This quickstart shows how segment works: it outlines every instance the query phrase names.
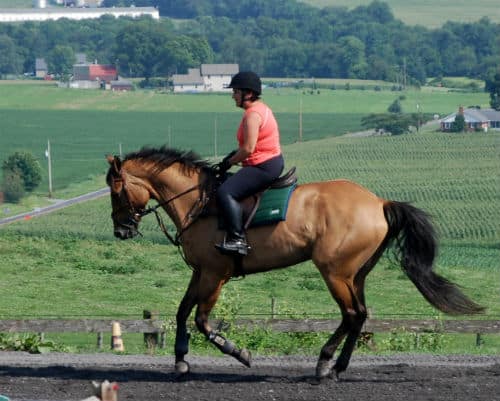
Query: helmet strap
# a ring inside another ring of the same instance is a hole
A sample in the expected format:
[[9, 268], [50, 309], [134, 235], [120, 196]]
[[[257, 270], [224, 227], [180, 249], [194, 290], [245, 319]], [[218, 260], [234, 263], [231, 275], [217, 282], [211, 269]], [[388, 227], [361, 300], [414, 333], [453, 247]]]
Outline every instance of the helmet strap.
[[[255, 93], [254, 95], [253, 91], [246, 89], [241, 89], [241, 98], [239, 106], [241, 108], [243, 108], [243, 104], [247, 101], [254, 101], [256, 98]], [[247, 99], [247, 95], [252, 92], [252, 96], [248, 98]]]

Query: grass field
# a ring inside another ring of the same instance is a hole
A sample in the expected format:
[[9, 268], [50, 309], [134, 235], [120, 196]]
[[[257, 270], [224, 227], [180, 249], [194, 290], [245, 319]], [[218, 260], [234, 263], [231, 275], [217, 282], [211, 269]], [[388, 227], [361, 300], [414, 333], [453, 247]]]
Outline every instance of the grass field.
[[[485, 17], [490, 18], [493, 22], [500, 23], [500, 8], [497, 0], [480, 0], [472, 2], [465, 0], [441, 0], [437, 1], [427, 0], [420, 0], [412, 2], [405, 0], [384, 0], [390, 7], [395, 17], [410, 25], [421, 25], [431, 28], [441, 27], [448, 20], [459, 22], [473, 22]], [[318, 7], [335, 6], [343, 6], [351, 9], [360, 5], [366, 5], [370, 4], [372, 0], [303, 0], [301, 1]]]
[[[325, 132], [298, 144], [289, 136], [283, 148], [288, 166], [297, 165], [300, 183], [344, 177], [359, 182], [383, 197], [412, 202], [432, 215], [440, 236], [441, 248], [437, 263], [438, 272], [462, 286], [467, 294], [488, 308], [487, 317], [500, 319], [499, 233], [498, 228], [500, 201], [498, 145], [500, 133], [446, 134], [428, 131], [396, 137], [326, 137], [328, 132], [337, 134], [339, 116], [345, 113], [351, 117], [373, 111], [383, 111], [399, 93], [364, 91], [321, 91], [321, 95], [303, 95], [301, 91], [273, 89], [265, 92], [265, 98], [277, 111], [277, 116], [297, 116], [298, 100], [303, 99], [304, 120], [316, 124], [323, 119]], [[152, 217], [145, 220], [141, 229], [145, 237], [121, 243], [113, 238], [109, 199], [105, 198], [68, 208], [59, 212], [0, 228], [0, 318], [33, 317], [82, 317], [141, 318], [143, 309], [158, 310], [165, 319], [172, 319], [191, 275], [174, 246], [168, 245]], [[208, 156], [213, 156], [212, 144], [200, 125], [213, 127], [209, 119], [216, 115], [218, 127], [227, 139], [219, 143], [220, 149], [231, 149], [234, 128], [240, 117], [229, 96], [175, 96], [142, 92], [120, 96], [108, 93], [61, 91], [49, 86], [35, 87], [24, 85], [20, 95], [8, 85], [0, 85], [0, 153], [14, 148], [11, 143], [31, 149], [44, 148], [48, 133], [56, 135], [51, 141], [55, 154], [65, 160], [59, 168], [67, 178], [64, 186], [55, 193], [70, 197], [103, 186], [104, 153], [117, 148], [116, 142], [123, 140], [124, 151], [135, 149], [155, 137], [148, 126], [165, 127], [162, 120], [172, 122], [172, 145], [178, 146], [178, 140]], [[229, 282], [221, 300], [222, 310], [229, 305], [242, 317], [267, 317], [271, 311], [271, 297], [276, 299], [280, 317], [338, 317], [338, 311], [318, 273], [310, 262], [292, 268], [253, 276]], [[443, 317], [428, 305], [401, 271], [385, 258], [367, 279], [367, 302], [377, 317]], [[409, 92], [402, 105], [409, 108], [418, 101], [427, 112], [451, 112], [460, 104], [487, 104], [487, 96], [482, 93]], [[480, 352], [500, 352], [499, 340], [493, 339]], [[81, 336], [84, 349], [95, 346], [95, 338]], [[177, 137], [173, 122], [192, 129]], [[462, 338], [453, 340], [452, 352], [462, 352]], [[141, 340], [127, 337], [125, 341], [135, 341], [139, 350]], [[325, 336], [319, 335], [313, 338], [319, 344]], [[152, 144], [167, 142], [164, 136]], [[70, 102], [79, 106], [67, 111]], [[46, 105], [40, 105], [40, 92]]]
[[[44, 171], [40, 192], [47, 193], [48, 168], [44, 154], [49, 139], [51, 143], [53, 175], [53, 183], [56, 198], [70, 184], [86, 180], [102, 173], [106, 167], [104, 155], [108, 153], [128, 152], [146, 145], [169, 144], [180, 149], [192, 149], [206, 157], [225, 154], [234, 147], [234, 132], [241, 115], [229, 95], [176, 95], [145, 91], [122, 93], [60, 89], [55, 86], [35, 82], [30, 84], [0, 83], [0, 161], [16, 150], [28, 150], [38, 158]], [[272, 106], [279, 121], [283, 144], [295, 143], [299, 137], [299, 114], [302, 110], [302, 139], [306, 141], [339, 135], [361, 129], [360, 119], [368, 113], [383, 112], [399, 96], [404, 95], [403, 111], [414, 112], [418, 106], [422, 112], [443, 115], [453, 112], [460, 105], [489, 105], [486, 93], [450, 92], [429, 88], [402, 92], [363, 90], [321, 90], [319, 94], [307, 94], [302, 90], [269, 88], [264, 93], [264, 99]]]
[[[433, 215], [441, 238], [442, 248], [437, 264], [446, 276], [459, 282], [469, 294], [489, 307], [489, 312], [500, 317], [498, 264], [500, 254], [498, 229], [499, 189], [496, 184], [499, 162], [494, 144], [499, 140], [500, 134], [457, 135], [426, 133], [398, 137], [332, 138], [284, 146], [287, 165], [297, 165], [301, 182], [343, 177], [357, 181], [385, 197], [413, 202]], [[172, 314], [187, 284], [189, 273], [173, 246], [165, 246], [166, 241], [156, 226], [154, 219], [146, 219], [142, 228], [144, 238], [127, 242], [117, 242], [112, 239], [109, 199], [101, 199], [28, 221], [12, 224], [3, 228], [0, 237], [0, 245], [5, 256], [0, 262], [3, 278], [0, 289], [3, 295], [0, 305], [0, 315], [53, 315], [108, 314], [139, 314], [145, 306]], [[238, 290], [242, 297], [251, 292], [252, 298], [245, 298], [242, 314], [269, 313], [270, 297], [277, 297], [284, 313], [319, 315], [336, 311], [316, 270], [308, 262], [298, 267], [232, 282], [229, 287]], [[381, 315], [416, 315], [434, 316], [435, 312], [430, 308], [399, 270], [389, 267], [387, 261], [369, 277], [369, 304]], [[10, 308], [16, 304], [16, 312]]]

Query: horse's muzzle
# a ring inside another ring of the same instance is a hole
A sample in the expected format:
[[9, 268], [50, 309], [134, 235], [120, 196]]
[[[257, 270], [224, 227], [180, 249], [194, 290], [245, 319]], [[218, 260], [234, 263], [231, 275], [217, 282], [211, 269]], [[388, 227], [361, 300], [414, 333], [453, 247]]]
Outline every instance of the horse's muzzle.
[[139, 233], [139, 231], [133, 227], [119, 227], [115, 228], [114, 233], [115, 237], [116, 237], [123, 240], [128, 239], [130, 239], [136, 237]]

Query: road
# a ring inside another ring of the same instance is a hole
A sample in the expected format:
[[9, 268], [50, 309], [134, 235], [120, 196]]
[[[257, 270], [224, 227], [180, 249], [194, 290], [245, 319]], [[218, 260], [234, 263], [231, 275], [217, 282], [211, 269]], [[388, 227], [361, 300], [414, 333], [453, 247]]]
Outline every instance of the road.
[[9, 217], [0, 219], [0, 226], [24, 219], [35, 217], [49, 213], [72, 205], [90, 200], [96, 199], [100, 197], [105, 196], [109, 194], [109, 188], [103, 188], [103, 189], [86, 194], [67, 200], [63, 200], [57, 201], [53, 204], [42, 208], [38, 208], [35, 210]]

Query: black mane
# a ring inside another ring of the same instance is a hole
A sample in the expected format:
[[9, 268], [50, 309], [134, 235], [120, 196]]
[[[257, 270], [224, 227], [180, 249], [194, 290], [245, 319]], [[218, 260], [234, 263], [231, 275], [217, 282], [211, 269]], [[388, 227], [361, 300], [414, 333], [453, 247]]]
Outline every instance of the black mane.
[[207, 171], [211, 170], [211, 165], [208, 161], [203, 159], [196, 153], [192, 151], [182, 151], [164, 146], [159, 148], [143, 147], [139, 151], [130, 153], [126, 155], [123, 161], [132, 160], [141, 160], [153, 162], [156, 165], [155, 170], [160, 171], [168, 167], [173, 163], [178, 162], [188, 169], [193, 169]]

